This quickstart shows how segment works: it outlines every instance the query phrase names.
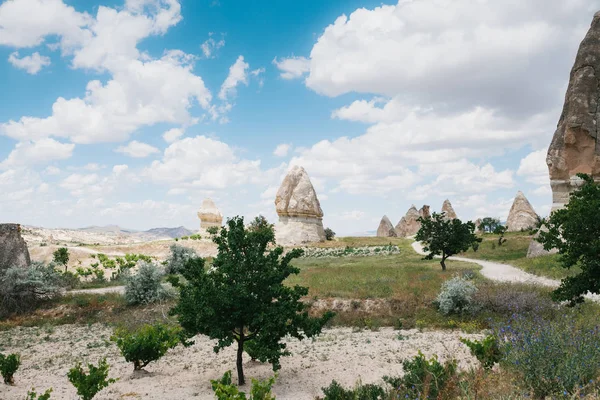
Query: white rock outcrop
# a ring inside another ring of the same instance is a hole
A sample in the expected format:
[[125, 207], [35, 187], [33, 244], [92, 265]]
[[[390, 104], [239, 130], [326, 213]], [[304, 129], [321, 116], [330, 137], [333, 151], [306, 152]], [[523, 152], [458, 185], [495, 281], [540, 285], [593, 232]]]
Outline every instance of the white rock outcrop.
[[414, 235], [417, 233], [421, 226], [421, 224], [418, 220], [421, 215], [414, 205], [412, 205], [407, 212], [405, 216], [404, 215], [395, 227], [396, 232], [399, 237], [406, 237]]
[[197, 214], [200, 221], [200, 231], [206, 231], [207, 228], [214, 227], [221, 227], [223, 218], [222, 214], [216, 206], [212, 199], [206, 197], [203, 201], [200, 209]]
[[387, 216], [388, 215], [384, 215], [381, 221], [377, 230], [377, 237], [397, 237], [397, 234], [395, 230], [393, 225]]
[[284, 179], [276, 195], [275, 204], [279, 220], [275, 227], [276, 241], [279, 245], [292, 246], [315, 242], [325, 241], [325, 235], [322, 222], [323, 214], [316, 192], [305, 169], [299, 166], [293, 166]]
[[447, 198], [443, 203], [441, 211], [444, 215], [445, 219], [450, 220], [456, 219], [458, 217], [457, 216], [449, 200]]
[[518, 191], [517, 195], [516, 195], [508, 215], [506, 226], [508, 232], [515, 232], [535, 228], [539, 220], [538, 216], [529, 202], [522, 192]]

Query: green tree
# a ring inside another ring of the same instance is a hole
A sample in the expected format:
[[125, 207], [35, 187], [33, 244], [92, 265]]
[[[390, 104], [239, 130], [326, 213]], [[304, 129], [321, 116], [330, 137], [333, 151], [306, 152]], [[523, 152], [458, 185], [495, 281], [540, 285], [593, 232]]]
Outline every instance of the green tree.
[[56, 263], [63, 265], [65, 268], [65, 272], [67, 272], [67, 265], [69, 261], [69, 252], [67, 248], [63, 247], [62, 247], [53, 252], [53, 261]]
[[255, 231], [263, 229], [269, 229], [273, 230], [274, 229], [274, 225], [268, 222], [268, 220], [263, 215], [259, 215], [253, 219], [249, 225], [248, 230], [251, 231]]
[[486, 217], [481, 220], [481, 221], [478, 227], [476, 227], [483, 231], [487, 233], [491, 233], [495, 231], [496, 227], [500, 226], [501, 225], [499, 219], [491, 217]]
[[226, 225], [212, 237], [218, 248], [218, 253], [210, 269], [205, 269], [205, 259], [193, 258], [188, 261], [182, 271], [185, 282], [181, 281], [175, 276], [171, 277], [171, 283], [180, 289], [180, 297], [177, 305], [171, 310], [189, 337], [201, 333], [219, 341], [214, 348], [215, 353], [237, 341], [237, 364], [238, 382], [241, 386], [245, 383], [242, 361], [245, 343], [253, 341], [256, 359], [262, 362], [270, 362], [275, 370], [280, 369], [280, 357], [290, 355], [281, 339], [288, 335], [301, 339], [319, 334], [325, 323], [333, 317], [333, 313], [327, 311], [321, 318], [313, 318], [308, 315], [308, 308], [300, 299], [308, 294], [308, 289], [300, 286], [289, 287], [283, 283], [290, 275], [299, 273], [299, 269], [289, 263], [303, 253], [301, 249], [293, 249], [283, 256], [283, 248], [270, 246], [275, 244], [273, 228], [245, 229], [243, 218], [236, 217], [227, 221]]
[[328, 228], [327, 227], [324, 231], [326, 239], [326, 240], [330, 241], [333, 240], [336, 234], [332, 229]]
[[494, 230], [493, 233], [499, 235], [498, 241], [498, 245], [500, 246], [507, 241], [505, 237], [504, 239], [504, 236], [507, 230], [507, 227], [502, 225], [497, 225]]
[[583, 295], [589, 291], [593, 293], [600, 293], [600, 212], [600, 185], [594, 182], [589, 175], [577, 174], [583, 181], [582, 186], [571, 194], [569, 202], [564, 208], [554, 211], [545, 223], [547, 231], [541, 229], [537, 240], [544, 245], [545, 250], [556, 248], [559, 254], [562, 267], [569, 269], [574, 266], [578, 265], [582, 271], [576, 275], [563, 279], [559, 287], [553, 293], [553, 298], [558, 301], [569, 301], [572, 305], [583, 301]]
[[434, 212], [430, 218], [426, 219], [420, 217], [421, 227], [416, 235], [416, 240], [424, 243], [424, 250], [429, 253], [423, 258], [431, 260], [436, 256], [441, 256], [441, 263], [442, 270], [446, 270], [445, 262], [448, 257], [467, 250], [475, 244], [483, 241], [474, 234], [475, 227], [474, 223], [470, 221], [464, 223], [458, 219], [446, 220], [443, 213], [439, 214]]

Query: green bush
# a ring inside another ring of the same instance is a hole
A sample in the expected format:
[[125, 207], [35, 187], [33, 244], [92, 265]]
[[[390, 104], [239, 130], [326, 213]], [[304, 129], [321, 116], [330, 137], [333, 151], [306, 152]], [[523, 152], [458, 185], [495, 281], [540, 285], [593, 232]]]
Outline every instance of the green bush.
[[162, 286], [161, 281], [161, 274], [156, 265], [142, 261], [137, 274], [128, 277], [125, 289], [125, 298], [128, 304], [132, 305], [153, 303], [170, 297], [171, 293]]
[[464, 338], [460, 338], [460, 341], [466, 345], [470, 350], [471, 354], [475, 356], [481, 364], [483, 368], [488, 370], [492, 368], [494, 364], [498, 363], [501, 358], [501, 353], [498, 345], [498, 341], [496, 337], [492, 335], [489, 335], [480, 341], [472, 341]]
[[332, 229], [328, 228], [327, 227], [324, 231], [326, 239], [326, 240], [330, 241], [333, 240], [336, 234]]
[[250, 397], [248, 399], [245, 393], [239, 391], [238, 387], [232, 384], [231, 375], [231, 371], [227, 371], [220, 380], [211, 380], [211, 385], [217, 399], [220, 400], [274, 400], [276, 399], [271, 392], [273, 384], [275, 383], [275, 377], [272, 377], [264, 381], [253, 379], [251, 381]]
[[359, 382], [353, 389], [344, 389], [337, 381], [333, 380], [330, 385], [322, 390], [325, 396], [322, 400], [382, 400], [390, 397], [382, 387], [374, 384], [370, 384], [364, 385]]
[[170, 246], [171, 254], [167, 260], [166, 273], [169, 274], [175, 274], [180, 273], [183, 269], [185, 264], [188, 260], [193, 258], [197, 258], [198, 256], [195, 250], [190, 248], [174, 244]]
[[116, 381], [115, 379], [108, 379], [109, 366], [106, 361], [106, 359], [102, 359], [96, 367], [92, 364], [88, 364], [89, 373], [87, 375], [83, 370], [80, 363], [77, 363], [76, 366], [70, 369], [67, 375], [69, 380], [77, 390], [77, 393], [82, 400], [92, 400], [96, 394]]
[[16, 354], [11, 354], [7, 356], [0, 354], [0, 373], [3, 377], [4, 383], [12, 385], [14, 382], [13, 375], [18, 369], [20, 365], [20, 355]]
[[476, 311], [475, 303], [473, 298], [477, 290], [473, 282], [458, 276], [446, 281], [442, 284], [441, 291], [437, 298], [438, 308], [441, 313], [445, 315], [454, 314], [460, 314]]
[[51, 394], [53, 390], [52, 388], [48, 389], [42, 394], [38, 395], [35, 390], [35, 388], [32, 388], [31, 390], [27, 392], [27, 395], [26, 400], [49, 400]]
[[153, 361], [159, 360], [170, 349], [175, 348], [180, 341], [180, 336], [181, 328], [157, 323], [153, 325], [145, 325], [133, 331], [123, 328], [118, 328], [111, 337], [111, 341], [114, 341], [125, 359], [129, 362], [133, 362], [134, 366], [134, 370], [140, 370]]

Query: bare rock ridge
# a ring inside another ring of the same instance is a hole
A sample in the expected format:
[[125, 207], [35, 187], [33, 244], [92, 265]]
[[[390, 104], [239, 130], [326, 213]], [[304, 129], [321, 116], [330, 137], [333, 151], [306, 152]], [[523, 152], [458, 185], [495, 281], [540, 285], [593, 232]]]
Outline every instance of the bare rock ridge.
[[275, 227], [277, 243], [283, 245], [298, 245], [307, 243], [325, 241], [325, 236], [322, 221], [323, 213], [315, 190], [305, 169], [299, 166], [294, 166], [288, 173], [284, 179], [276, 195], [275, 204], [279, 220]]
[[13, 267], [26, 268], [31, 264], [30, 255], [25, 241], [21, 235], [21, 228], [19, 224], [0, 224], [0, 271]]
[[571, 192], [581, 184], [581, 180], [575, 175], [579, 173], [590, 174], [596, 181], [600, 180], [600, 145], [598, 141], [600, 118], [600, 11], [594, 17], [589, 30], [581, 43], [571, 72], [563, 109], [558, 124], [548, 151], [546, 160], [549, 170], [553, 199], [552, 211], [563, 207], [568, 201]]
[[377, 230], [377, 236], [380, 237], [397, 237], [397, 234], [392, 223], [386, 215], [384, 215], [381, 221]]
[[519, 190], [514, 199], [513, 203], [509, 212], [506, 225], [507, 231], [512, 232], [527, 230], [535, 228], [539, 219], [532, 206], [522, 192]]
[[399, 237], [406, 237], [411, 236], [417, 233], [421, 226], [421, 224], [418, 220], [420, 216], [419, 212], [413, 204], [407, 212], [405, 216], [404, 215], [395, 227], [396, 232]]
[[421, 209], [419, 210], [419, 214], [423, 219], [427, 219], [431, 217], [430, 212], [430, 206], [428, 205], [423, 205]]
[[452, 220], [457, 218], [457, 216], [449, 200], [447, 198], [443, 203], [441, 211], [442, 212], [444, 213], [445, 219]]
[[201, 230], [205, 230], [211, 227], [220, 227], [222, 224], [223, 217], [221, 213], [211, 198], [207, 198], [203, 200], [203, 201], [200, 209], [197, 214], [200, 221], [200, 226]]

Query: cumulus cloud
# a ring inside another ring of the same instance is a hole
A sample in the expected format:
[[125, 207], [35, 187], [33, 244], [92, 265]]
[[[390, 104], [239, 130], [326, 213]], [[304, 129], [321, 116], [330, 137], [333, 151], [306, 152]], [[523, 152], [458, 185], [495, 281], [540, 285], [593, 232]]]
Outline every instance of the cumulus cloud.
[[138, 158], [144, 158], [150, 156], [151, 154], [158, 153], [159, 149], [155, 147], [145, 143], [133, 140], [125, 146], [120, 146], [114, 151], [118, 152], [123, 153], [131, 157]]
[[180, 138], [183, 134], [184, 133], [183, 129], [179, 128], [172, 128], [164, 133], [162, 136], [164, 140], [168, 143], [171, 143], [175, 141]]
[[239, 84], [243, 84], [248, 85], [248, 74], [249, 64], [244, 61], [244, 58], [241, 54], [237, 59], [235, 63], [230, 67], [228, 76], [225, 80], [222, 85], [218, 96], [222, 100], [226, 100], [231, 97], [235, 97], [236, 93], [236, 89]]
[[215, 57], [214, 53], [219, 49], [225, 45], [225, 40], [222, 34], [220, 40], [215, 40], [213, 36], [214, 34], [210, 31], [209, 37], [206, 41], [202, 43], [200, 47], [205, 58], [213, 58]]
[[274, 58], [272, 62], [280, 71], [280, 77], [284, 79], [294, 79], [302, 77], [305, 74], [310, 71], [310, 60], [304, 57], [299, 57], [291, 56], [293, 57], [284, 58], [280, 60]]
[[29, 56], [24, 56], [19, 58], [19, 52], [14, 52], [9, 55], [8, 61], [17, 68], [25, 70], [28, 73], [34, 75], [38, 73], [44, 66], [49, 66], [51, 62], [49, 57], [45, 56], [41, 56], [37, 51]]
[[20, 142], [16, 144], [15, 148], [8, 156], [5, 160], [0, 163], [0, 168], [7, 168], [13, 166], [23, 166], [39, 164], [43, 164], [50, 161], [59, 160], [70, 158], [75, 147], [75, 144], [66, 143], [62, 143], [50, 138]]
[[289, 144], [279, 144], [275, 149], [273, 152], [274, 155], [278, 157], [285, 157], [288, 153], [291, 148], [291, 145]]
[[547, 149], [544, 149], [536, 151], [529, 154], [521, 160], [516, 175], [524, 177], [527, 182], [539, 185], [545, 184], [549, 184], [549, 174], [548, 167], [546, 163]]

